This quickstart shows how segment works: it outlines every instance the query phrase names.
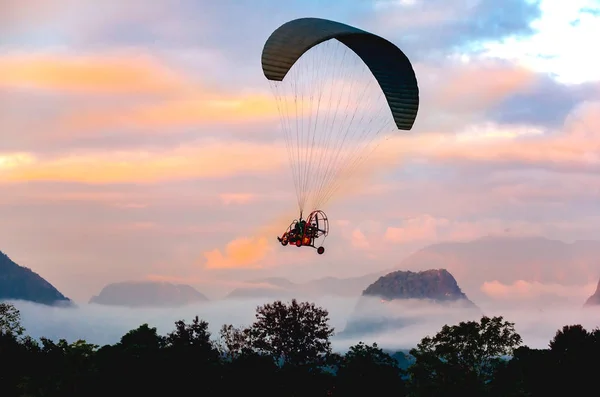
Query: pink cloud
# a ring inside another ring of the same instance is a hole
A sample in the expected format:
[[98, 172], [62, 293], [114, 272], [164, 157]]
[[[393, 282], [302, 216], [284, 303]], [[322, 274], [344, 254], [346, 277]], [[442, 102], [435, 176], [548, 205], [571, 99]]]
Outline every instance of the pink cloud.
[[399, 246], [420, 247], [439, 242], [452, 241], [471, 241], [480, 237], [496, 235], [518, 237], [543, 235], [545, 225], [518, 221], [511, 221], [500, 219], [483, 219], [469, 222], [433, 216], [429, 214], [421, 214], [413, 217], [396, 222], [386, 227], [382, 226], [383, 222], [390, 224], [389, 218], [382, 222], [376, 227], [372, 226], [368, 233], [363, 232], [364, 225], [360, 225], [349, 232], [347, 225], [340, 233], [356, 248], [372, 254], [389, 252]]
[[402, 136], [391, 138], [382, 150], [384, 157], [394, 155], [414, 160], [420, 159], [441, 164], [458, 163], [475, 165], [484, 163], [500, 165], [505, 164], [511, 165], [518, 164], [524, 167], [541, 167], [546, 169], [592, 171], [596, 170], [600, 165], [600, 135], [596, 132], [600, 130], [600, 102], [588, 102], [578, 106], [566, 119], [563, 131], [548, 131], [542, 135], [524, 136], [518, 133], [510, 134], [512, 127], [496, 126], [497, 135], [487, 132], [476, 139], [465, 139], [459, 135], [435, 134], [423, 134], [411, 136]]
[[481, 286], [480, 290], [491, 298], [502, 300], [519, 301], [535, 299], [550, 295], [566, 298], [575, 298], [581, 300], [582, 303], [593, 293], [596, 287], [595, 283], [579, 286], [566, 286], [558, 284], [544, 284], [537, 282], [530, 282], [522, 280], [518, 280], [511, 284], [504, 284], [497, 281], [486, 282]]
[[235, 205], [246, 204], [256, 200], [259, 197], [255, 194], [251, 193], [223, 193], [219, 195], [221, 200], [224, 205]]
[[532, 71], [525, 68], [489, 61], [477, 61], [472, 63], [465, 63], [461, 62], [438, 71], [433, 74], [439, 85], [434, 86], [435, 97], [434, 101], [439, 107], [450, 110], [472, 113], [476, 111], [485, 109], [518, 91], [525, 92], [534, 87], [538, 76]]
[[369, 241], [361, 230], [357, 228], [356, 228], [352, 231], [351, 240], [351, 245], [354, 247], [358, 249], [369, 249], [370, 247]]
[[419, 217], [406, 220], [401, 227], [389, 227], [387, 228], [384, 236], [385, 240], [396, 243], [403, 243], [422, 242], [435, 241], [438, 236], [438, 228], [443, 227], [449, 224], [448, 219], [438, 219], [426, 214]]

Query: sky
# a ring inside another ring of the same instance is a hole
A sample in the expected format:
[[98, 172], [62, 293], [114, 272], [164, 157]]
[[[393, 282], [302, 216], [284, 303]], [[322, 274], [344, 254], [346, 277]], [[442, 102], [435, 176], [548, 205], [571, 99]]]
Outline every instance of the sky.
[[[70, 298], [84, 303], [107, 283], [130, 280], [162, 280], [189, 283], [209, 295], [232, 289], [250, 279], [279, 275], [298, 282], [324, 276], [350, 277], [390, 268], [416, 249], [438, 241], [464, 241], [495, 233], [534, 234], [567, 241], [596, 238], [600, 220], [600, 58], [593, 49], [600, 34], [600, 1], [540, 1], [496, 0], [297, 0], [143, 1], [0, 0], [0, 249], [18, 263], [35, 270]], [[412, 61], [418, 79], [421, 98], [419, 114], [411, 132], [399, 132], [375, 152], [360, 183], [329, 201], [324, 209], [332, 222], [324, 256], [277, 245], [276, 238], [298, 214], [293, 184], [287, 163], [275, 100], [260, 67], [260, 50], [271, 32], [286, 21], [305, 16], [333, 19], [381, 35], [400, 47]]]

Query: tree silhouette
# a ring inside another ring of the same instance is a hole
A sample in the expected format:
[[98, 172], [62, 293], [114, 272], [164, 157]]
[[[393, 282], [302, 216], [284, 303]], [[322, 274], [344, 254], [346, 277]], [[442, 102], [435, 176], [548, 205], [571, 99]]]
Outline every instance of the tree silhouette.
[[126, 333], [121, 339], [117, 346], [133, 356], [138, 358], [153, 354], [166, 345], [166, 339], [158, 334], [156, 327], [151, 327], [147, 324], [143, 324], [137, 328]]
[[523, 345], [515, 350], [511, 359], [498, 367], [494, 374], [494, 378], [491, 381], [488, 388], [490, 396], [498, 397], [543, 396], [553, 395], [555, 390], [550, 380], [553, 366], [549, 355], [549, 351], [545, 349], [532, 349]]
[[247, 349], [245, 349], [232, 357], [227, 359], [223, 366], [223, 386], [218, 395], [246, 395], [277, 396], [286, 395], [281, 383], [279, 381], [279, 368], [272, 358]]
[[16, 336], [22, 336], [25, 330], [21, 324], [21, 320], [20, 311], [13, 305], [9, 303], [4, 302], [0, 302], [0, 334], [12, 334]]
[[337, 389], [342, 396], [350, 396], [383, 395], [387, 394], [394, 395], [403, 395], [404, 391], [404, 387], [397, 361], [378, 347], [376, 343], [370, 346], [360, 342], [357, 345], [351, 346], [344, 357], [337, 374]]
[[41, 338], [37, 341], [27, 336], [21, 324], [19, 311], [11, 304], [3, 304], [0, 311], [0, 358], [4, 364], [0, 370], [0, 395], [28, 397], [134, 395], [238, 395], [253, 394], [265, 396], [340, 396], [387, 395], [419, 397], [453, 396], [530, 397], [554, 395], [580, 395], [594, 390], [600, 350], [600, 329], [589, 331], [579, 325], [568, 325], [557, 331], [546, 350], [520, 347], [521, 339], [514, 329], [514, 324], [495, 317], [444, 326], [434, 337], [426, 336], [410, 353], [416, 360], [404, 360], [403, 365], [408, 367], [405, 374], [396, 359], [374, 344], [357, 343], [343, 355], [332, 352], [330, 340], [333, 330], [328, 324], [328, 312], [310, 303], [293, 302], [287, 304], [277, 301], [257, 308], [256, 320], [251, 326], [240, 329], [228, 324], [220, 328], [221, 346], [211, 339], [209, 324], [196, 316], [189, 324], [182, 320], [175, 322], [173, 331], [163, 336], [147, 324], [127, 332], [116, 344], [100, 347], [82, 340], [71, 342]]
[[224, 324], [220, 330], [220, 347], [221, 353], [225, 355], [230, 361], [241, 355], [249, 355], [252, 351], [252, 347], [250, 339], [250, 328], [243, 328], [235, 327], [230, 324]]
[[211, 395], [217, 394], [218, 388], [220, 382], [219, 353], [211, 339], [211, 334], [208, 330], [209, 324], [195, 316], [191, 324], [187, 324], [182, 320], [175, 322], [175, 330], [167, 335], [165, 339], [165, 353], [163, 357], [166, 370], [164, 374], [171, 380], [172, 385], [169, 391], [171, 393], [183, 393], [195, 386], [201, 381], [203, 393]]
[[95, 353], [98, 346], [79, 340], [70, 344], [62, 338], [57, 342], [41, 337], [41, 343], [32, 350], [34, 360], [29, 379], [22, 385], [25, 394], [37, 395], [41, 394], [52, 396], [75, 395], [94, 395], [96, 386], [95, 361]]
[[293, 366], [320, 365], [325, 364], [327, 356], [331, 353], [331, 345], [330, 338], [335, 330], [329, 326], [328, 311], [313, 304], [306, 302], [298, 303], [294, 298], [289, 305], [279, 301], [256, 308], [256, 320], [249, 330], [250, 344], [257, 352], [266, 354], [273, 358], [275, 362]]
[[118, 361], [118, 367], [104, 369], [114, 376], [115, 382], [111, 387], [117, 387], [127, 393], [136, 394], [167, 392], [165, 383], [161, 381], [164, 375], [164, 369], [162, 364], [164, 357], [163, 350], [166, 345], [166, 338], [158, 334], [156, 327], [151, 327], [146, 323], [126, 333], [115, 346], [115, 350], [106, 349], [104, 353], [108, 353], [109, 365]]
[[[554, 390], [558, 393], [566, 393], [576, 395], [584, 394], [595, 388], [595, 376], [600, 366], [597, 364], [600, 351], [597, 337], [599, 330], [589, 332], [580, 325], [565, 326], [557, 332], [549, 344], [550, 352], [549, 357], [554, 367], [551, 372], [553, 376]], [[565, 377], [571, 379], [568, 383], [555, 381]]]
[[474, 395], [482, 393], [483, 388], [491, 379], [496, 369], [500, 364], [502, 356], [509, 356], [522, 343], [522, 339], [514, 329], [514, 323], [503, 321], [503, 317], [496, 317], [490, 318], [484, 315], [479, 322], [474, 321], [462, 322], [453, 326], [445, 325], [440, 332], [433, 337], [426, 337], [409, 353], [416, 358], [415, 364], [409, 368], [412, 384], [417, 389], [425, 390], [432, 395], [439, 395], [441, 390], [451, 393], [468, 392]]
[[0, 302], [0, 359], [4, 365], [0, 371], [0, 395], [12, 396], [13, 395], [21, 395], [26, 389], [26, 381], [31, 378], [36, 364], [32, 359], [32, 350], [38, 347], [31, 337], [24, 335], [25, 329], [22, 325], [20, 311], [12, 304], [5, 302]]

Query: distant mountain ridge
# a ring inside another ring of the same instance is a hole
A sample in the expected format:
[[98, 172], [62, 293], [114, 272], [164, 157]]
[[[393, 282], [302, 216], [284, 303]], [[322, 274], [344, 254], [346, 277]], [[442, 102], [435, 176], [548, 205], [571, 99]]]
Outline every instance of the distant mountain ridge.
[[464, 242], [443, 242], [430, 245], [419, 250], [403, 259], [392, 269], [417, 271], [443, 268], [448, 270], [461, 284], [461, 289], [477, 300], [487, 298], [480, 288], [484, 283], [495, 281], [505, 285], [510, 285], [521, 280], [528, 282], [537, 282], [543, 284], [560, 284], [566, 286], [581, 286], [597, 281], [589, 278], [592, 274], [597, 275], [600, 271], [600, 241], [592, 240], [581, 240], [570, 243], [543, 237], [488, 236]]
[[368, 286], [363, 292], [356, 305], [353, 313], [348, 320], [346, 326], [340, 335], [344, 337], [349, 337], [398, 330], [416, 324], [420, 319], [423, 310], [431, 310], [434, 306], [440, 310], [448, 311], [455, 309], [480, 311], [477, 307], [462, 291], [452, 274], [445, 269], [431, 269], [424, 271], [417, 272], [409, 271], [395, 271], [384, 275]]
[[19, 265], [14, 262], [4, 253], [0, 250], [0, 301], [5, 300], [23, 300], [48, 305], [71, 305], [72, 301], [56, 289], [52, 284], [30, 269]]
[[600, 273], [600, 240], [580, 240], [568, 243], [543, 237], [529, 236], [490, 235], [469, 241], [461, 242], [443, 242], [432, 244], [416, 251], [399, 261], [395, 266], [358, 277], [327, 277], [302, 283], [295, 283], [283, 278], [268, 278], [246, 282], [247, 286], [232, 290], [226, 298], [244, 298], [287, 299], [301, 295], [309, 297], [323, 295], [346, 296], [359, 296], [366, 287], [382, 276], [395, 271], [411, 271], [416, 272], [434, 269], [445, 269], [461, 282], [461, 290], [476, 300], [489, 298], [480, 288], [485, 283], [495, 281], [507, 285], [522, 280], [529, 282], [569, 285], [585, 285], [590, 283], [589, 275]]
[[355, 297], [360, 295], [365, 286], [369, 284], [385, 273], [383, 272], [379, 272], [357, 277], [340, 278], [332, 277], [326, 277], [317, 279], [302, 283], [295, 283], [287, 279], [278, 277], [266, 278], [248, 281], [246, 282], [247, 286], [234, 289], [226, 296], [226, 299], [245, 298], [262, 298], [285, 299], [296, 297], [299, 295], [306, 296], [322, 296], [326, 295]]
[[184, 306], [189, 304], [208, 301], [208, 298], [191, 286], [183, 284], [174, 284], [166, 282], [142, 281], [131, 281], [127, 282], [112, 283], [105, 286], [98, 295], [91, 298], [88, 303], [112, 306], [141, 307], [175, 307]]
[[588, 298], [584, 304], [585, 307], [600, 306], [600, 281], [599, 279], [595, 292]]
[[454, 277], [445, 269], [432, 269], [418, 272], [408, 271], [395, 271], [381, 277], [365, 289], [362, 294], [363, 297], [378, 297], [384, 300], [389, 301], [403, 299], [425, 299], [440, 302], [464, 300], [470, 302], [466, 295], [463, 293]]

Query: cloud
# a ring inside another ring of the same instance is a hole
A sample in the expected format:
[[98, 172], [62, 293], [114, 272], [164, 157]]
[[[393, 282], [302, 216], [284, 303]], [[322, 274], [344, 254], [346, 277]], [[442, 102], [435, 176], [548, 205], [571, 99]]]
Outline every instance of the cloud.
[[259, 197], [255, 194], [251, 193], [220, 193], [220, 198], [224, 205], [229, 205], [233, 204], [235, 205], [246, 204], [250, 202], [254, 201]]
[[127, 94], [146, 95], [168, 95], [185, 93], [193, 90], [182, 76], [165, 67], [155, 59], [145, 54], [124, 54], [104, 55], [96, 54], [85, 56], [78, 56], [70, 54], [57, 54], [41, 53], [37, 54], [17, 53], [9, 53], [0, 56], [0, 88], [9, 89], [24, 89], [47, 90], [64, 93], [106, 94], [119, 95]]
[[0, 6], [3, 11], [0, 15], [0, 22], [3, 27], [3, 31], [10, 33], [20, 33], [24, 31], [32, 25], [39, 23], [44, 23], [46, 19], [51, 19], [58, 16], [61, 6], [68, 6], [76, 3], [69, 0], [27, 0], [16, 2], [9, 0], [0, 1]]
[[538, 224], [502, 219], [491, 219], [481, 218], [473, 221], [460, 219], [459, 215], [455, 220], [442, 217], [435, 217], [429, 214], [421, 214], [399, 220], [392, 220], [398, 216], [392, 216], [388, 213], [387, 219], [381, 223], [386, 223], [390, 226], [379, 226], [371, 229], [369, 233], [365, 234], [358, 228], [353, 231], [351, 235], [347, 237], [351, 242], [353, 246], [366, 250], [372, 253], [384, 253], [400, 245], [413, 247], [426, 245], [438, 242], [453, 241], [462, 242], [471, 241], [486, 235], [494, 235], [519, 237], [539, 235], [543, 233], [543, 226]]
[[[209, 323], [209, 330], [216, 340], [221, 324], [232, 324], [236, 326], [248, 326], [255, 320], [254, 314], [257, 306], [268, 303], [263, 299], [213, 301], [175, 309], [130, 308], [110, 307], [98, 305], [82, 304], [72, 309], [47, 307], [27, 302], [15, 302], [22, 315], [22, 320], [28, 334], [35, 338], [43, 336], [56, 340], [63, 338], [70, 342], [81, 339], [101, 345], [117, 343], [121, 336], [144, 323], [157, 328], [158, 332], [164, 335], [172, 331], [176, 320], [191, 321], [196, 315]], [[345, 352], [348, 347], [362, 340], [366, 343], [377, 342], [383, 349], [408, 349], [414, 347], [425, 336], [433, 336], [446, 324], [457, 324], [461, 321], [478, 320], [482, 314], [467, 310], [443, 308], [432, 305], [400, 302], [394, 310], [388, 310], [385, 314], [405, 325], [401, 328], [369, 333], [362, 332], [348, 337], [340, 335], [350, 319], [355, 317], [356, 298], [324, 297], [309, 300], [330, 311], [330, 323], [336, 332], [332, 339], [334, 351]], [[558, 329], [567, 324], [581, 324], [588, 329], [596, 327], [595, 309], [585, 310], [581, 308], [582, 302], [575, 304], [532, 305], [529, 301], [522, 304], [515, 302], [509, 306], [505, 303], [486, 302], [480, 305], [484, 314], [490, 316], [501, 315], [507, 320], [516, 323], [516, 329], [524, 339], [524, 343], [533, 348], [545, 348]], [[299, 295], [298, 300], [305, 300]]]
[[351, 243], [353, 247], [360, 249], [369, 249], [370, 245], [368, 240], [364, 234], [359, 228], [355, 228], [352, 233], [351, 238]]
[[239, 268], [261, 268], [265, 266], [264, 258], [270, 253], [272, 248], [265, 237], [260, 238], [239, 238], [228, 243], [223, 254], [219, 249], [217, 249], [203, 253], [206, 260], [205, 264], [205, 268], [210, 269]]
[[11, 153], [1, 154], [0, 152], [0, 172], [3, 170], [8, 170], [26, 166], [35, 162], [35, 157], [28, 153]]
[[443, 131], [453, 133], [470, 125], [492, 123], [509, 128], [526, 126], [540, 128], [560, 128], [567, 117], [581, 102], [597, 100], [600, 96], [600, 85], [596, 82], [587, 82], [576, 85], [559, 83], [547, 75], [522, 66], [517, 62], [479, 56], [467, 56], [455, 55], [436, 64], [429, 62], [416, 62], [414, 66], [419, 80], [421, 103], [415, 129], [418, 133], [429, 132], [438, 133]]
[[[599, 125], [600, 102], [590, 102], [581, 104], [566, 118], [563, 132], [549, 131], [521, 134], [518, 129], [500, 125], [495, 126], [496, 133], [490, 132], [490, 128], [486, 127], [481, 137], [487, 139], [471, 139], [471, 142], [467, 142], [459, 136], [445, 136], [438, 134], [393, 138], [386, 145], [385, 150], [416, 158], [423, 158], [430, 161], [448, 164], [477, 166], [485, 163], [512, 168], [517, 167], [541, 169], [566, 172], [596, 172], [600, 163], [600, 159], [596, 154], [600, 146], [600, 136], [596, 133]], [[476, 135], [470, 132], [471, 138]]]
[[538, 73], [527, 89], [516, 89], [502, 100], [489, 107], [485, 112], [487, 118], [498, 123], [512, 125], [536, 125], [544, 128], [560, 128], [565, 120], [572, 111], [576, 110], [577, 106], [584, 102], [597, 100], [600, 96], [600, 83], [593, 81], [576, 84], [563, 84], [546, 75]]
[[206, 127], [212, 125], [218, 128], [217, 123], [221, 123], [220, 129], [225, 124], [245, 124], [270, 119], [277, 122], [277, 109], [274, 100], [269, 96], [250, 95], [246, 97], [225, 97], [219, 94], [210, 94], [204, 93], [198, 96], [185, 96], [150, 104], [131, 104], [119, 109], [90, 109], [66, 115], [57, 120], [55, 128], [59, 135], [77, 133], [88, 135], [95, 135], [112, 130], [149, 130], [155, 134], [167, 134], [172, 133], [174, 129], [188, 128], [194, 126], [201, 126]]
[[522, 280], [517, 280], [511, 284], [505, 284], [495, 281], [485, 282], [481, 287], [481, 291], [490, 297], [496, 299], [523, 302], [527, 300], [544, 299], [548, 299], [550, 295], [556, 298], [572, 299], [576, 302], [584, 302], [595, 290], [597, 284], [589, 284], [581, 286], [566, 286], [558, 284], [544, 284], [537, 282], [530, 282]]
[[[436, 84], [434, 90], [440, 106], [450, 111], [473, 112], [484, 110], [497, 103], [511, 96], [516, 92], [527, 92], [533, 88], [537, 77], [535, 73], [528, 69], [496, 61], [477, 61], [455, 64], [446, 64], [443, 69], [429, 74], [424, 74], [426, 79], [432, 75], [439, 80], [440, 85]], [[472, 84], [475, 80], [479, 84]]]
[[487, 41], [499, 41], [511, 37], [522, 37], [531, 35], [535, 32], [530, 23], [541, 16], [540, 1], [509, 0], [503, 3], [503, 8], [498, 8], [495, 0], [479, 0], [474, 2], [466, 0], [436, 0], [408, 2], [391, 0], [389, 1], [376, 1], [376, 14], [365, 17], [367, 26], [380, 34], [396, 39], [401, 43], [401, 48], [406, 48], [409, 54], [419, 57], [426, 57], [433, 53], [447, 53], [460, 47], [469, 49], [475, 44]]
[[594, 7], [585, 7], [580, 10], [581, 13], [588, 14], [595, 16], [600, 16], [600, 7], [592, 8]]
[[221, 178], [238, 174], [245, 175], [252, 173], [267, 173], [276, 171], [285, 160], [272, 145], [268, 146], [242, 142], [227, 142], [211, 141], [201, 145], [159, 152], [142, 151], [128, 152], [80, 153], [53, 159], [36, 158], [32, 155], [4, 155], [10, 159], [11, 167], [0, 167], [0, 182], [49, 181], [65, 181], [97, 184], [106, 183], [123, 183], [128, 182], [151, 183], [168, 180], [208, 178]]
[[429, 215], [425, 215], [420, 217], [406, 220], [401, 227], [387, 227], [384, 237], [387, 241], [396, 243], [427, 242], [436, 240], [438, 236], [438, 227], [442, 227], [449, 224], [448, 219], [437, 219]]

